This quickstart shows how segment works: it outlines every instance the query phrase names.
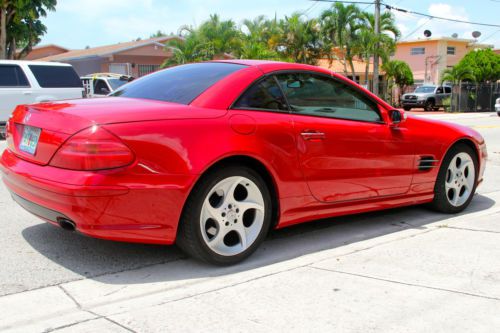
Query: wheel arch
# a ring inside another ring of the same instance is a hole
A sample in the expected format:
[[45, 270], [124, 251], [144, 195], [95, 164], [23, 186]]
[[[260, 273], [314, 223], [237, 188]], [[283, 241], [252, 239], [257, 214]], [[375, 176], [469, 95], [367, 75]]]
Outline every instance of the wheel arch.
[[473, 138], [469, 137], [461, 137], [456, 140], [450, 144], [444, 153], [443, 153], [441, 161], [445, 160], [444, 159], [444, 158], [453, 147], [460, 144], [464, 144], [470, 147], [474, 153], [479, 167], [478, 170], [479, 171], [481, 167], [481, 163], [479, 147], [478, 146], [475, 142]]
[[271, 230], [278, 224], [279, 220], [280, 205], [279, 200], [279, 193], [278, 186], [273, 173], [270, 168], [257, 158], [256, 157], [243, 154], [226, 156], [215, 161], [202, 172], [194, 183], [184, 203], [181, 214], [181, 218], [184, 213], [185, 206], [192, 194], [196, 189], [201, 180], [208, 174], [219, 168], [235, 165], [241, 165], [248, 166], [259, 174], [263, 178], [269, 189], [272, 202], [272, 223], [270, 226]]

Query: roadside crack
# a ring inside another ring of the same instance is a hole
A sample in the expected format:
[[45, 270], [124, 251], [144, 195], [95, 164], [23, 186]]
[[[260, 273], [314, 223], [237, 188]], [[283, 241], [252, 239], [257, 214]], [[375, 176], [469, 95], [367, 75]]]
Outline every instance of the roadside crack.
[[480, 232], [487, 233], [500, 234], [500, 231], [488, 230], [475, 229], [462, 227], [448, 226], [444, 226], [441, 228], [445, 228], [459, 230], [467, 231]]
[[308, 268], [335, 273], [353, 276], [365, 278], [380, 281], [386, 282], [408, 286], [446, 292], [485, 299], [493, 300], [496, 301], [500, 301], [500, 298], [490, 296], [482, 295], [466, 292], [450, 289], [429, 286], [425, 285], [406, 282], [382, 278], [361, 274], [342, 271], [331, 269], [316, 267], [312, 264], [308, 266]]

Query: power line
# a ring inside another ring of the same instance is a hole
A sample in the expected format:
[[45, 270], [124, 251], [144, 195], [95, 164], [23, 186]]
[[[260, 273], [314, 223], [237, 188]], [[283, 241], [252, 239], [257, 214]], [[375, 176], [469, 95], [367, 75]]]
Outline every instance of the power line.
[[499, 32], [500, 32], [500, 28], [499, 30], [496, 30], [489, 35], [480, 40], [481, 44], [482, 43], [487, 40], [489, 39]]
[[361, 1], [350, 1], [332, 0], [312, 0], [310, 1], [321, 2], [336, 3], [340, 3], [357, 4], [362, 4], [373, 5], [374, 3], [373, 1], [369, 2]]
[[384, 6], [389, 10], [395, 10], [401, 12], [420, 16], [427, 17], [433, 19], [443, 20], [448, 21], [454, 22], [463, 23], [474, 25], [486, 26], [495, 27], [500, 27], [500, 25], [496, 24], [492, 24], [476, 22], [473, 22], [461, 20], [442, 17], [435, 16], [418, 12], [413, 11], [400, 8], [396, 7], [383, 3]]
[[422, 27], [428, 23], [428, 22], [432, 20], [432, 18], [429, 18], [426, 20], [420, 25], [411, 32], [404, 36], [402, 39], [403, 40], [411, 36], [412, 35]]

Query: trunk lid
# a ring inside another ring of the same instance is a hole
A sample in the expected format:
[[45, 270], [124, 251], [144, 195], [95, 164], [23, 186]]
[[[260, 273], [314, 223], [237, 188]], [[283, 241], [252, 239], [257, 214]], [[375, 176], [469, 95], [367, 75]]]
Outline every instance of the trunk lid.
[[[17, 156], [34, 163], [46, 165], [60, 146], [72, 135], [86, 128], [96, 125], [102, 125], [116, 123], [135, 122], [174, 119], [216, 118], [224, 115], [227, 110], [202, 109], [180, 104], [149, 100], [115, 97], [108, 98], [69, 100], [18, 106], [9, 120], [8, 133], [8, 146]], [[27, 126], [41, 129], [39, 140], [34, 155], [20, 149], [23, 134]]]

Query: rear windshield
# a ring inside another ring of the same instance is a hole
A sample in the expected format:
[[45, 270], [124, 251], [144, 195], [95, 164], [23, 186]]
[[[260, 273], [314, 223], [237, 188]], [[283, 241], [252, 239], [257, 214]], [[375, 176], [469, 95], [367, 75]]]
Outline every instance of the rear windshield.
[[116, 96], [157, 100], [185, 104], [189, 104], [198, 96], [211, 86], [228, 75], [245, 67], [244, 65], [225, 63], [200, 63], [177, 66], [145, 76], [130, 83], [118, 89], [110, 96]]
[[61, 66], [39, 65], [29, 65], [29, 67], [33, 73], [39, 84], [43, 88], [82, 88], [82, 82], [73, 68], [69, 66]]

